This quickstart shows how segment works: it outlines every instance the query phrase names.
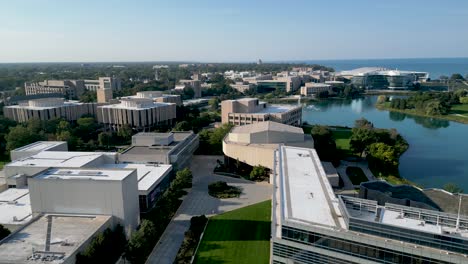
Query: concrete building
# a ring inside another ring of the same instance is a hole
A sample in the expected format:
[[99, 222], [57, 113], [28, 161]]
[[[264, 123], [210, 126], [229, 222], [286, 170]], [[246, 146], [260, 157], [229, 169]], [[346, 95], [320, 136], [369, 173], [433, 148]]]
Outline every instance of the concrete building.
[[121, 163], [116, 164], [106, 164], [102, 166], [103, 168], [118, 169], [125, 169], [136, 170], [138, 179], [138, 190], [139, 208], [141, 213], [145, 213], [153, 208], [163, 192], [168, 188], [172, 178], [172, 166], [163, 164], [141, 164]]
[[43, 151], [68, 151], [68, 149], [67, 142], [61, 141], [38, 141], [27, 145], [10, 151], [10, 156], [12, 161], [13, 161], [26, 158], [37, 154]]
[[190, 131], [186, 132], [154, 133], [138, 133], [132, 137], [132, 145], [118, 156], [119, 161], [125, 163], [140, 163], [163, 164], [172, 164], [175, 170], [181, 169], [189, 166], [190, 161], [193, 154], [199, 146], [199, 136]]
[[110, 88], [115, 91], [120, 90], [121, 90], [121, 81], [119, 78], [109, 77], [100, 77], [96, 80], [84, 80], [84, 85], [86, 90], [91, 91], [96, 91], [99, 89]]
[[59, 93], [70, 99], [78, 98], [81, 94], [82, 95], [85, 89], [84, 80], [46, 80], [42, 82], [26, 82], [24, 86], [26, 95], [45, 94], [55, 93]]
[[124, 227], [128, 235], [139, 226], [139, 202], [137, 173], [136, 170], [116, 169], [109, 169], [99, 168], [99, 170], [83, 168], [51, 168], [43, 172], [28, 180], [29, 189], [33, 216], [43, 213], [52, 214], [73, 214], [96, 215], [106, 215], [113, 216], [116, 221]]
[[44, 98], [40, 99], [36, 99], [21, 103], [17, 105], [4, 106], [4, 116], [20, 123], [26, 122], [30, 119], [34, 118], [42, 120], [50, 120], [58, 118], [62, 118], [69, 121], [75, 121], [84, 115], [96, 115], [98, 104], [94, 103], [83, 103], [76, 101], [66, 101], [62, 98]]
[[29, 188], [11, 188], [0, 192], [0, 224], [9, 229], [10, 230], [15, 230], [31, 221], [32, 215], [29, 192]]
[[194, 90], [194, 98], [199, 98], [202, 96], [201, 91], [201, 81], [199, 80], [179, 80], [179, 83], [184, 85], [188, 88], [190, 88]]
[[272, 204], [272, 214], [271, 263], [334, 263], [341, 264], [364, 263], [468, 263], [468, 241], [468, 217], [388, 203], [382, 206], [375, 201], [344, 196], [336, 196], [328, 180], [315, 150], [301, 148], [282, 146], [276, 154], [276, 164], [274, 172], [274, 190]]
[[125, 98], [136, 98], [151, 99], [155, 102], [162, 103], [173, 103], [179, 106], [182, 105], [181, 95], [165, 94], [161, 91], [143, 91], [141, 92], [137, 92], [136, 95], [132, 96], [124, 97]]
[[331, 85], [323, 83], [305, 83], [305, 85], [300, 88], [300, 94], [303, 96], [307, 96], [307, 97], [311, 96], [315, 96], [321, 92], [325, 92], [331, 93], [333, 92], [332, 87]]
[[272, 78], [274, 79], [258, 80], [250, 82], [253, 83], [257, 85], [257, 90], [260, 92], [271, 92], [277, 90], [281, 90], [287, 92], [293, 92], [299, 90], [302, 83], [302, 81], [301, 77], [297, 76], [291, 76], [288, 75], [284, 76], [277, 76]]
[[223, 140], [223, 152], [225, 156], [231, 159], [240, 161], [251, 166], [261, 165], [272, 170], [274, 166], [274, 154], [278, 147], [282, 144], [290, 146], [300, 146], [310, 148], [314, 148], [314, 143], [311, 135], [305, 135], [302, 128], [291, 126], [269, 121], [247, 125], [234, 127], [230, 132]]
[[28, 264], [39, 263], [74, 264], [76, 261], [76, 255], [85, 249], [96, 235], [102, 232], [107, 228], [112, 226], [112, 217], [104, 215], [81, 215], [41, 214], [25, 226], [11, 234], [11, 235], [0, 242], [0, 264]]
[[255, 85], [250, 83], [238, 82], [237, 82], [234, 84], [229, 85], [234, 89], [240, 92], [240, 93], [244, 93], [255, 88]]
[[244, 99], [232, 100], [226, 100], [221, 102], [221, 107], [222, 123], [228, 123], [236, 125], [244, 125], [267, 121], [271, 121], [291, 125], [302, 125], [302, 106], [280, 105], [269, 105], [265, 102], [261, 102], [255, 98], [242, 98]]
[[149, 130], [160, 125], [172, 125], [172, 124], [176, 117], [176, 104], [168, 103], [157, 103], [150, 99], [137, 98], [139, 99], [122, 99], [119, 104], [114, 104], [97, 107], [97, 120], [107, 128], [113, 130], [117, 130], [121, 127], [127, 125], [138, 131]]

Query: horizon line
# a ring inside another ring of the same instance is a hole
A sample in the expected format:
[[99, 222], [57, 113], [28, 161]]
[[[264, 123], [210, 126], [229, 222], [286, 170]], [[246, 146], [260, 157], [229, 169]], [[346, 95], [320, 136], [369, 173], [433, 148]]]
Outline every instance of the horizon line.
[[[202, 64], [253, 64], [257, 63], [258, 58], [257, 60], [236, 60], [228, 61], [230, 60], [222, 61], [195, 61], [186, 60], [188, 61], [180, 60], [153, 60], [117, 61], [40, 61], [18, 62], [0, 62], [0, 64], [72, 64], [85, 63], [96, 64], [100, 63], [104, 64], [119, 63], [165, 63], [174, 64], [178, 63], [187, 64], [195, 64], [193, 63]], [[441, 59], [468, 59], [468, 57], [462, 57], [415, 57], [381, 58], [359, 58], [337, 59], [294, 59], [272, 60], [264, 60], [260, 58], [262, 61], [262, 63], [281, 64], [295, 63], [299, 64], [309, 62], [320, 61], [318, 62], [331, 61], [348, 61], [371, 60], [400, 60], [404, 59], [409, 60], [418, 60]]]

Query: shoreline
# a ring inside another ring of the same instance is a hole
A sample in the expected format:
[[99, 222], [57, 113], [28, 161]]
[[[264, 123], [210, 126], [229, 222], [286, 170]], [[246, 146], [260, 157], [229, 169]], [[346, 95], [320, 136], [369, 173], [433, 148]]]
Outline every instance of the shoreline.
[[407, 114], [417, 116], [429, 118], [432, 118], [444, 120], [451, 121], [463, 124], [468, 124], [468, 118], [466, 118], [462, 116], [457, 116], [453, 114], [432, 116], [434, 115], [428, 115], [414, 111], [415, 110], [404, 110], [391, 108], [382, 104], [375, 103], [375, 108], [379, 110], [383, 110], [391, 112], [395, 112]]

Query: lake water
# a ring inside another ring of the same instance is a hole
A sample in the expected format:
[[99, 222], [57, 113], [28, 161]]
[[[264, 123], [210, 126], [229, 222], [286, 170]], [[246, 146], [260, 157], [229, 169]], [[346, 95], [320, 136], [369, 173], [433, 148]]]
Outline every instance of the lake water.
[[345, 60], [317, 60], [305, 61], [305, 63], [314, 64], [318, 64], [334, 68], [337, 71], [350, 70], [362, 67], [383, 67], [392, 69], [420, 71], [429, 72], [431, 79], [438, 79], [441, 75], [450, 76], [454, 73], [459, 73], [465, 76], [468, 72], [468, 58], [421, 58], [419, 59], [371, 59], [363, 60], [365, 59]]
[[414, 116], [393, 112], [379, 110], [374, 107], [377, 97], [371, 96], [360, 99], [350, 100], [323, 101], [311, 103], [303, 106], [303, 120], [311, 124], [337, 125], [353, 127], [355, 120], [363, 117], [374, 123], [376, 128], [396, 128], [408, 142], [411, 147], [400, 157], [400, 172], [401, 176], [426, 188], [435, 187], [441, 187], [448, 182], [455, 183], [468, 192], [468, 125], [437, 119]]

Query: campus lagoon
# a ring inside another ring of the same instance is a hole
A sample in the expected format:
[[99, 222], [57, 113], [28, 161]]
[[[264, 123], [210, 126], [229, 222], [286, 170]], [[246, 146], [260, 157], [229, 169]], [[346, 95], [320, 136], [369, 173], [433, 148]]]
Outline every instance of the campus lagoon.
[[399, 169], [401, 176], [426, 188], [440, 187], [449, 182], [455, 183], [463, 189], [468, 192], [468, 125], [444, 120], [410, 115], [384, 110], [375, 109], [376, 96], [369, 96], [364, 98], [349, 100], [330, 100], [308, 103], [303, 107], [303, 120], [311, 124], [335, 125], [352, 127], [355, 120], [363, 117], [374, 123], [377, 128], [396, 128], [408, 142], [411, 147], [401, 156]]

